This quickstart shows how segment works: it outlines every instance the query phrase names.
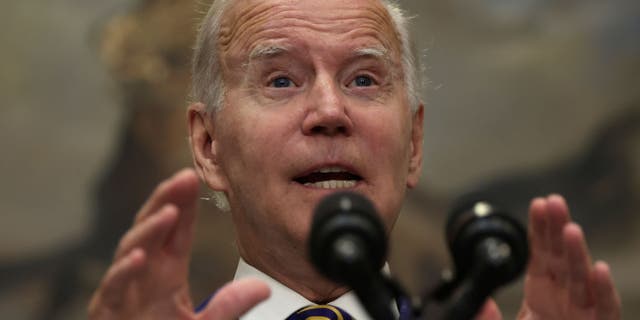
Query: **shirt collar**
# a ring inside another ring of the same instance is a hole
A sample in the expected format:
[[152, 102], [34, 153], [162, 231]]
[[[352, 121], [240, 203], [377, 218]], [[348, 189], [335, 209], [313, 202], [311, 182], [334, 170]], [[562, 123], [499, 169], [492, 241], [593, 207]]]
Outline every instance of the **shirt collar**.
[[[271, 277], [250, 265], [241, 258], [238, 264], [234, 280], [249, 277], [255, 278], [261, 280], [267, 284], [271, 290], [271, 294], [269, 298], [259, 304], [240, 318], [243, 320], [283, 320], [296, 310], [306, 306], [315, 304]], [[351, 290], [330, 303], [347, 311], [354, 319], [363, 320], [369, 320], [371, 319], [359, 302], [355, 294]], [[389, 268], [385, 265], [385, 272]]]

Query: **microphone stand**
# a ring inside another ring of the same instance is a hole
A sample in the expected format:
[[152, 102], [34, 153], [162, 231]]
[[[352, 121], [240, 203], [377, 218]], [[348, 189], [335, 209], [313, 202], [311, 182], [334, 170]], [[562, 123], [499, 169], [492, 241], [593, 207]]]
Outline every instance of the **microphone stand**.
[[446, 304], [444, 319], [449, 320], [468, 320], [474, 317], [490, 295], [498, 288], [514, 280], [524, 271], [528, 258], [528, 244], [525, 230], [519, 222], [506, 213], [498, 211], [492, 206], [485, 202], [476, 202], [473, 206], [453, 213], [447, 226], [447, 234], [450, 250], [453, 256], [456, 269], [455, 276], [444, 277], [438, 287], [422, 299], [426, 302], [433, 301]]
[[321, 273], [334, 281], [348, 285], [353, 289], [363, 306], [374, 319], [385, 320], [393, 320], [394, 316], [391, 310], [392, 301], [393, 297], [380, 270], [386, 258], [387, 242], [384, 226], [379, 219], [373, 204], [363, 196], [355, 193], [347, 192], [339, 192], [328, 196], [320, 202], [315, 211], [309, 241], [309, 249], [311, 261]]
[[373, 319], [388, 320], [393, 320], [394, 318], [390, 308], [393, 300], [392, 296], [381, 273], [373, 271], [370, 264], [370, 259], [364, 256], [362, 251], [355, 248], [363, 248], [362, 240], [358, 237], [348, 235], [344, 235], [333, 243], [334, 254], [336, 255], [335, 259], [343, 265], [344, 276], [349, 280], [350, 284], [363, 306], [372, 317]]
[[503, 283], [495, 275], [502, 270], [510, 263], [512, 258], [510, 246], [499, 238], [489, 237], [477, 245], [476, 250], [476, 263], [469, 278], [462, 281], [460, 288], [453, 297], [452, 301], [447, 309], [445, 316], [445, 320], [465, 320], [472, 319], [478, 312], [492, 293]]
[[370, 200], [358, 194], [344, 192], [331, 195], [321, 201], [314, 215], [309, 243], [312, 262], [322, 274], [333, 280], [350, 286], [373, 319], [380, 320], [391, 320], [395, 318], [391, 308], [394, 298], [405, 320], [420, 319], [429, 302], [435, 302], [446, 305], [444, 320], [470, 320], [480, 309], [491, 294], [498, 288], [512, 281], [522, 273], [528, 260], [528, 244], [525, 230], [515, 219], [485, 202], [476, 202], [472, 207], [466, 207], [452, 214], [447, 225], [447, 238], [456, 268], [455, 276], [443, 278], [441, 284], [419, 302], [414, 304], [399, 283], [379, 271], [386, 258], [387, 241], [384, 228]]

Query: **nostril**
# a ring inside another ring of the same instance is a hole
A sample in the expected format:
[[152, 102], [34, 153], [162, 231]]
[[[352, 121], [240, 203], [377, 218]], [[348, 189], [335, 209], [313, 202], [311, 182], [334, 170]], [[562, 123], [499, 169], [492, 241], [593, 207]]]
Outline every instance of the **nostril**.
[[348, 135], [348, 131], [346, 127], [344, 126], [338, 126], [340, 127], [336, 127], [334, 131], [335, 131], [335, 134], [344, 135]]
[[309, 108], [309, 112], [304, 117], [302, 124], [302, 129], [305, 135], [324, 135], [328, 136], [341, 135], [349, 136], [353, 127], [351, 119], [345, 109], [341, 107], [334, 107], [325, 105], [313, 108]]
[[320, 125], [312, 127], [311, 132], [312, 134], [333, 135], [348, 135], [348, 128], [345, 126], [323, 126]]

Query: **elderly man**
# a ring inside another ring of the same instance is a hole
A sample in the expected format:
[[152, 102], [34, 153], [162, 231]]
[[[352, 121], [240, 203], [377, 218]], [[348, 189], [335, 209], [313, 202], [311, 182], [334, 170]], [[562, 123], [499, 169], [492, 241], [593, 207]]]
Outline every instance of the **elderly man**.
[[[360, 192], [374, 202], [389, 233], [393, 227], [407, 190], [417, 185], [421, 169], [423, 107], [418, 96], [419, 72], [407, 32], [407, 19], [394, 3], [383, 0], [218, 0], [213, 4], [200, 29], [194, 60], [193, 102], [188, 111], [189, 134], [196, 171], [187, 168], [159, 185], [138, 213], [134, 225], [120, 242], [114, 261], [89, 305], [91, 319], [235, 319], [247, 313], [243, 319], [283, 319], [304, 305], [332, 303], [359, 319], [368, 318], [349, 289], [320, 277], [307, 258], [306, 245], [313, 207], [325, 196], [339, 189]], [[519, 319], [620, 319], [620, 303], [606, 263], [591, 263], [581, 229], [570, 220], [565, 201], [557, 195], [532, 200], [529, 227], [532, 257], [526, 278], [525, 295]], [[187, 277], [199, 178], [220, 195], [220, 202], [231, 210], [241, 258], [235, 280], [215, 293], [212, 299], [197, 314], [190, 299]], [[500, 319], [498, 308], [489, 300], [478, 317], [484, 319]]]

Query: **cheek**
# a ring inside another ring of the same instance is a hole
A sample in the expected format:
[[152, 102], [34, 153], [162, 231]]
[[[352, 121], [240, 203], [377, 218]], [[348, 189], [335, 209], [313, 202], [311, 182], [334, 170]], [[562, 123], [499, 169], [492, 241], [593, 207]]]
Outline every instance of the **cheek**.
[[251, 112], [245, 108], [244, 112], [237, 112], [227, 118], [222, 139], [225, 143], [222, 156], [225, 166], [232, 178], [248, 178], [252, 180], [265, 179], [268, 169], [278, 165], [285, 152], [287, 123], [275, 114], [267, 112]]
[[410, 152], [409, 135], [409, 124], [401, 119], [397, 114], [384, 113], [373, 117], [377, 121], [369, 121], [372, 125], [364, 131], [368, 142], [368, 146], [372, 153], [370, 161], [373, 161], [387, 167], [388, 172], [396, 176], [399, 174], [399, 170], [405, 170], [408, 165], [408, 159]]
[[408, 174], [410, 147], [410, 124], [397, 114], [385, 113], [376, 117], [379, 121], [373, 122], [366, 132], [370, 132], [366, 139], [370, 154], [367, 159], [378, 174], [374, 184], [371, 196], [375, 199], [386, 226], [390, 231], [395, 222], [404, 199]]

